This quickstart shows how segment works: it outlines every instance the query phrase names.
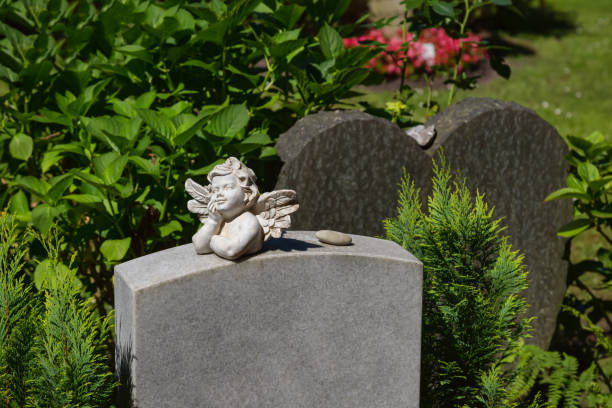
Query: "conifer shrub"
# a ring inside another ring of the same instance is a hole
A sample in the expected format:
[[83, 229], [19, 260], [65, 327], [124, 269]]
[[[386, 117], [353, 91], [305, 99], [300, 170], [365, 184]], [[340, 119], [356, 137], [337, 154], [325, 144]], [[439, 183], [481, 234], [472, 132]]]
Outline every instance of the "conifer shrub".
[[[401, 183], [397, 216], [384, 221], [386, 238], [398, 243], [422, 261], [424, 266], [423, 311], [420, 403], [422, 407], [483, 407], [576, 408], [584, 406], [601, 408], [612, 406], [612, 397], [598, 379], [596, 363], [581, 371], [575, 357], [524, 343], [530, 329], [529, 318], [525, 316], [527, 305], [521, 293], [528, 286], [522, 261], [523, 257], [511, 249], [499, 220], [495, 220], [482, 194], [471, 195], [464, 180], [454, 180], [443, 157], [433, 163], [434, 174], [432, 194], [428, 197], [426, 206], [421, 203], [420, 192], [407, 174]], [[600, 328], [586, 320], [602, 348], [612, 349], [612, 344]]]
[[507, 364], [512, 358], [530, 326], [524, 314], [528, 305], [520, 293], [528, 286], [522, 261], [523, 257], [513, 250], [501, 232], [500, 220], [495, 220], [482, 195], [477, 193], [473, 198], [463, 181], [452, 181], [450, 169], [442, 157], [438, 163], [434, 161], [433, 191], [427, 202], [427, 208], [423, 209], [418, 191], [407, 174], [402, 181], [397, 216], [384, 221], [387, 238], [400, 244], [423, 262], [424, 266], [421, 398], [421, 407], [451, 407], [458, 406], [481, 407], [503, 406], [508, 396], [507, 389], [512, 380]]
[[[30, 229], [19, 233], [14, 217], [1, 214], [0, 219], [0, 407], [109, 407], [115, 382], [110, 366], [106, 341], [111, 335], [112, 313], [102, 320], [92, 304], [81, 297], [82, 286], [76, 275], [76, 269], [64, 266], [57, 261], [58, 248], [62, 243], [55, 231], [44, 237], [34, 234]], [[47, 270], [39, 292], [35, 291], [29, 277], [24, 275], [24, 265], [28, 247], [36, 239], [41, 240], [49, 256], [44, 266]]]

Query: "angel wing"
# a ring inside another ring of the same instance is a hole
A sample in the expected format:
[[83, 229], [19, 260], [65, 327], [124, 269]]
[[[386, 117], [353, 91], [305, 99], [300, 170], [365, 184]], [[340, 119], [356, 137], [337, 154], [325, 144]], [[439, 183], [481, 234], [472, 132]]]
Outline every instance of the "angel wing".
[[264, 242], [271, 237], [278, 238], [282, 235], [282, 230], [290, 227], [291, 223], [290, 214], [294, 213], [299, 207], [296, 192], [292, 190], [278, 190], [262, 194], [258, 200], [254, 207], [253, 212], [257, 217], [264, 231]]
[[185, 183], [185, 189], [187, 192], [193, 199], [188, 201], [187, 206], [188, 210], [193, 213], [198, 215], [201, 222], [203, 222], [208, 216], [208, 204], [212, 194], [210, 189], [210, 185], [202, 186], [192, 180], [193, 179], [188, 178]]

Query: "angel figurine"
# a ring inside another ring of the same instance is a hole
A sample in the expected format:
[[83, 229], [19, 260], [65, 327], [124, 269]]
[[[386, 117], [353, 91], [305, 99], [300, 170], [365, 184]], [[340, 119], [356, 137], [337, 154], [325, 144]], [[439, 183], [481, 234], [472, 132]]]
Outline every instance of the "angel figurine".
[[271, 237], [280, 238], [283, 229], [290, 227], [290, 215], [299, 208], [294, 190], [278, 190], [259, 195], [255, 173], [234, 157], [230, 157], [222, 164], [216, 166], [208, 175], [209, 185], [202, 186], [190, 179], [185, 181], [185, 189], [193, 199], [188, 201], [187, 206], [190, 212], [197, 214], [204, 225], [192, 238], [197, 254], [205, 254], [213, 252], [219, 256], [231, 260], [235, 260], [245, 255], [254, 253], [262, 249], [263, 243]]

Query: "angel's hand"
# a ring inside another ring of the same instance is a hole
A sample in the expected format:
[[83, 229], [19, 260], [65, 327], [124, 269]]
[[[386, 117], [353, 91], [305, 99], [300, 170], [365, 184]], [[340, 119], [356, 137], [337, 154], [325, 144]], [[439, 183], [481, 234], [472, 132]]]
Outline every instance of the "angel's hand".
[[216, 224], [218, 224], [222, 221], [222, 217], [220, 213], [219, 213], [217, 209], [217, 205], [216, 201], [212, 200], [208, 203], [208, 220]]

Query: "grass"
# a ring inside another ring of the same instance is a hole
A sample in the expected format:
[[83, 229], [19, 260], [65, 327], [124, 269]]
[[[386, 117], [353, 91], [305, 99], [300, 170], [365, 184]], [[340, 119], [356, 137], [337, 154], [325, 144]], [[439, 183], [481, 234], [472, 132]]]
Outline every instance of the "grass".
[[[612, 99], [610, 95], [612, 88], [612, 5], [609, 0], [549, 0], [549, 4], [559, 11], [567, 13], [575, 19], [576, 28], [559, 37], [528, 34], [520, 34], [511, 38], [504, 34], [504, 38], [534, 51], [533, 55], [512, 56], [506, 60], [512, 68], [511, 79], [497, 78], [482, 84], [472, 91], [458, 91], [455, 102], [467, 97], [490, 97], [501, 100], [515, 102], [532, 109], [554, 126], [563, 135], [586, 136], [597, 130], [612, 138]], [[377, 107], [382, 107], [393, 98], [393, 90], [366, 95], [365, 99]], [[448, 91], [443, 89], [432, 92], [434, 98], [444, 108], [448, 97]], [[424, 102], [426, 91], [420, 89], [412, 101], [418, 104]], [[415, 119], [422, 121], [426, 119], [424, 109], [417, 109]]]

